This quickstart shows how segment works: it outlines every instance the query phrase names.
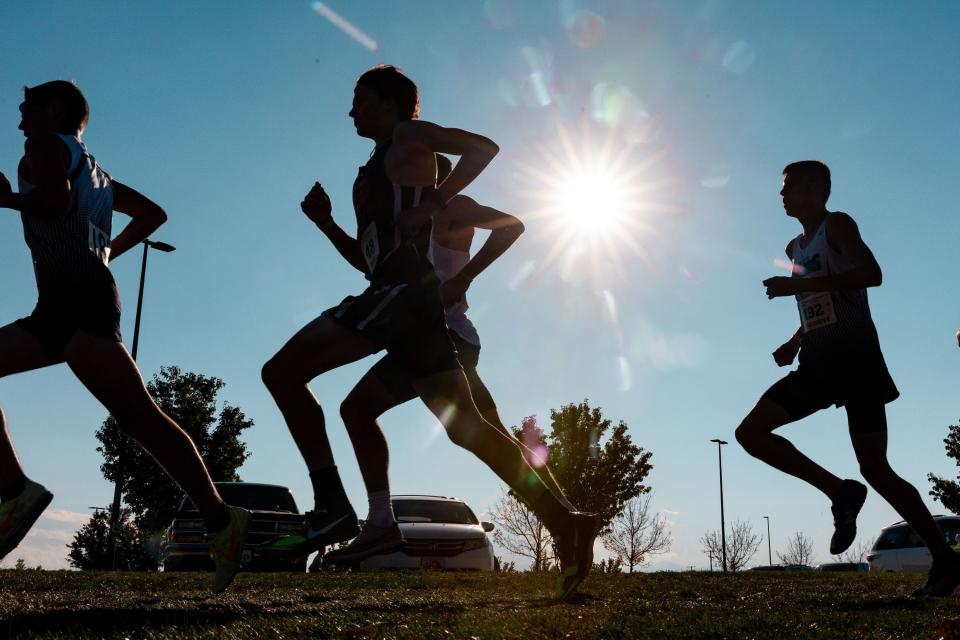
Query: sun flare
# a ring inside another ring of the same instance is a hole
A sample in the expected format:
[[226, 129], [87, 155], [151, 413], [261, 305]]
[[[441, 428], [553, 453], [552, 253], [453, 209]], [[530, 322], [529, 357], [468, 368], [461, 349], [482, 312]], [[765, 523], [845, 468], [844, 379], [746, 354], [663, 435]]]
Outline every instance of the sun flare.
[[626, 189], [617, 179], [598, 168], [585, 168], [575, 175], [571, 175], [567, 184], [556, 191], [556, 206], [565, 224], [581, 233], [601, 235], [616, 233], [622, 231], [629, 204]]

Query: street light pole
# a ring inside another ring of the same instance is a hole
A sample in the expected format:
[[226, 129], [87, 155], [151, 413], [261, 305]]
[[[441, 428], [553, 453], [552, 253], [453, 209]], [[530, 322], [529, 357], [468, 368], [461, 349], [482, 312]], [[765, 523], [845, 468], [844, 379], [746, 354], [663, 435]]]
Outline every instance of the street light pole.
[[768, 564], [772, 566], [772, 553], [771, 549], [770, 528], [770, 521], [769, 516], [764, 516], [767, 525], [768, 541]]
[[711, 442], [717, 443], [718, 447], [718, 454], [720, 489], [721, 530], [722, 552], [722, 568], [723, 572], [727, 572], [728, 568], [727, 561], [725, 534], [725, 525], [724, 508], [723, 491], [722, 468], [722, 446], [729, 443], [720, 439], [711, 439]]
[[[117, 473], [111, 510], [111, 527], [108, 542], [107, 554], [111, 561], [111, 569], [115, 569], [116, 563], [116, 549], [120, 531], [120, 508], [124, 481], [125, 465], [126, 438], [122, 437], [118, 440], [119, 444], [117, 459]], [[175, 251], [175, 247], [166, 243], [144, 240], [144, 244], [139, 290], [131, 357], [135, 362], [137, 358], [140, 326], [148, 252], [150, 248], [167, 253]]]

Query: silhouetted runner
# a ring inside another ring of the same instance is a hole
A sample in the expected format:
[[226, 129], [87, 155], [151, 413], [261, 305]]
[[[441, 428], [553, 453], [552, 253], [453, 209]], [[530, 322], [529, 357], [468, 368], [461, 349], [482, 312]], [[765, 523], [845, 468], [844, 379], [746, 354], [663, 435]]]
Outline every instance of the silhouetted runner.
[[[428, 256], [440, 281], [446, 322], [468, 382], [474, 403], [485, 420], [509, 438], [514, 438], [498, 415], [496, 404], [476, 370], [481, 348], [478, 332], [466, 314], [468, 308], [466, 293], [473, 280], [512, 245], [525, 229], [515, 216], [479, 204], [467, 196], [457, 194], [448, 203], [445, 211], [435, 216]], [[366, 522], [380, 529], [389, 529], [399, 533], [392, 508], [388, 476], [389, 454], [386, 440], [376, 420], [387, 411], [418, 396], [411, 383], [415, 378], [400, 359], [389, 353], [376, 363], [347, 396], [341, 407], [341, 413], [355, 450], [368, 494], [369, 509]], [[325, 561], [337, 564], [353, 564], [379, 552], [378, 547], [366, 544], [361, 535], [353, 544], [327, 553]], [[545, 464], [537, 470], [540, 477], [554, 495], [570, 510], [576, 510], [567, 499]], [[492, 230], [490, 236], [472, 260], [470, 250], [476, 228]], [[442, 184], [453, 167], [445, 156], [437, 155], [438, 183]], [[480, 445], [481, 439], [467, 439], [467, 447]], [[534, 460], [533, 452], [525, 451], [528, 460]], [[473, 451], [480, 457], [483, 451]]]
[[934, 561], [926, 584], [914, 595], [948, 596], [960, 582], [960, 556], [952, 551], [916, 489], [893, 471], [887, 459], [887, 423], [884, 405], [900, 396], [885, 364], [869, 309], [866, 288], [881, 285], [882, 272], [853, 219], [846, 213], [826, 211], [831, 188], [830, 170], [820, 161], [801, 161], [785, 166], [781, 194], [787, 215], [797, 219], [804, 231], [787, 245], [786, 252], [793, 265], [793, 277], [774, 277], [764, 281], [768, 297], [796, 296], [802, 325], [792, 338], [772, 354], [778, 366], [789, 366], [799, 353], [799, 367], [769, 388], [736, 430], [736, 437], [747, 452], [778, 469], [803, 480], [821, 490], [831, 501], [835, 527], [829, 553], [840, 554], [852, 544], [856, 535], [856, 518], [866, 498], [867, 488], [856, 480], [841, 480], [805, 456], [787, 440], [772, 431], [833, 405], [846, 408], [850, 435], [863, 477], [913, 528], [930, 550]]
[[[0, 173], [0, 206], [21, 212], [26, 242], [31, 251], [38, 290], [38, 302], [32, 315], [0, 328], [0, 377], [65, 362], [117, 421], [121, 430], [142, 445], [196, 504], [209, 532], [211, 555], [215, 563], [214, 591], [219, 592], [227, 588], [238, 570], [250, 515], [246, 510], [225, 505], [211, 481], [204, 464], [189, 436], [156, 406], [143, 383], [140, 373], [121, 341], [119, 295], [107, 264], [144, 240], [166, 220], [165, 212], [149, 199], [105, 173], [80, 139], [89, 117], [89, 105], [77, 86], [68, 81], [53, 81], [25, 90], [20, 127], [26, 137], [25, 152], [18, 169], [19, 193], [13, 193], [7, 179]], [[0, 559], [17, 546], [52, 499], [52, 493], [23, 474], [0, 411]], [[128, 214], [132, 221], [111, 240], [112, 211]]]
[[[357, 518], [343, 490], [325, 431], [323, 411], [307, 385], [317, 375], [385, 349], [412, 375], [412, 386], [445, 427], [451, 440], [473, 451], [532, 507], [557, 540], [562, 568], [556, 595], [565, 598], [590, 571], [596, 528], [595, 517], [569, 510], [548, 488], [527, 462], [518, 443], [485, 421], [471, 399], [470, 388], [445, 323], [439, 280], [427, 258], [433, 217], [445, 209], [449, 200], [475, 179], [498, 152], [498, 146], [483, 136], [418, 120], [419, 97], [416, 85], [393, 66], [378, 66], [358, 78], [350, 114], [359, 135], [375, 141], [374, 151], [354, 182], [353, 197], [359, 236], [353, 239], [332, 220], [330, 200], [317, 182], [301, 204], [302, 211], [321, 229], [347, 261], [365, 274], [371, 285], [358, 296], [350, 296], [299, 331], [263, 368], [263, 379], [277, 403], [309, 469], [316, 503], [303, 532], [268, 542], [261, 550], [265, 553], [288, 552], [302, 555], [357, 536]], [[383, 529], [371, 523], [361, 533], [359, 543], [385, 553], [403, 543], [396, 525]], [[435, 152], [461, 156], [448, 178], [437, 188]]]

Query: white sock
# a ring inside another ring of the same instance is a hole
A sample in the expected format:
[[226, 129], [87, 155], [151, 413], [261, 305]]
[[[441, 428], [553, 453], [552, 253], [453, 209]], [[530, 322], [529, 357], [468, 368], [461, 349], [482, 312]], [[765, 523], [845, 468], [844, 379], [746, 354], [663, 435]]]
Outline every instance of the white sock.
[[367, 521], [375, 526], [383, 528], [388, 528], [394, 524], [395, 520], [394, 512], [392, 508], [391, 495], [389, 491], [381, 491], [368, 494], [369, 509]]

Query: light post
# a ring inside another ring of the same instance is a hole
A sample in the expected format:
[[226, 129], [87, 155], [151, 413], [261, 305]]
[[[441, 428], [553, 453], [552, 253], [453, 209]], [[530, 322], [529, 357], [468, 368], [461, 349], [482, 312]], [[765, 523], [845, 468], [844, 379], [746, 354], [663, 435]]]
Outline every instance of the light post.
[[[120, 508], [124, 479], [124, 469], [126, 444], [125, 436], [118, 439], [119, 445], [117, 460], [117, 474], [115, 484], [113, 502], [111, 508], [111, 527], [108, 542], [107, 554], [111, 561], [111, 569], [115, 569], [116, 559], [116, 548], [120, 530]], [[148, 252], [150, 248], [166, 253], [175, 252], [175, 247], [166, 243], [144, 240], [144, 245], [136, 315], [132, 348], [132, 359], [136, 361], [138, 352], [139, 336]]]
[[770, 523], [769, 516], [763, 516], [766, 521], [767, 526], [767, 530], [768, 536], [767, 534], [768, 544], [768, 564], [772, 566], [772, 553], [771, 549], [770, 528]]
[[722, 464], [722, 446], [729, 443], [720, 439], [711, 439], [711, 442], [717, 443], [718, 447], [719, 478], [720, 480], [720, 499], [721, 521], [722, 562], [722, 569], [724, 573], [728, 571], [727, 560], [725, 534], [724, 504], [723, 497]]

